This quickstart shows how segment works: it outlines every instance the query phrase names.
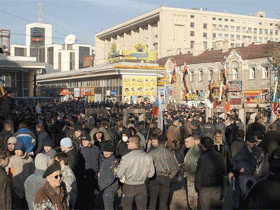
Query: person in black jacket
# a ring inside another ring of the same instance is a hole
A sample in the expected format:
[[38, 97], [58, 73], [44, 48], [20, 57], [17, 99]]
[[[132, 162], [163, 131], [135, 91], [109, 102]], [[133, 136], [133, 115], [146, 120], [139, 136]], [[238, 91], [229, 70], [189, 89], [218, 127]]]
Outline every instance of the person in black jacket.
[[44, 129], [44, 125], [42, 124], [37, 124], [36, 127], [36, 129], [38, 133], [37, 144], [38, 146], [35, 152], [36, 155], [44, 151], [44, 148], [45, 142], [49, 142], [50, 140], [50, 138], [48, 134]]
[[201, 141], [201, 149], [203, 153], [198, 161], [195, 178], [195, 188], [198, 193], [198, 209], [215, 209], [220, 208], [220, 204], [222, 199], [223, 181], [225, 175], [226, 177], [226, 170], [224, 162], [221, 154], [217, 152], [212, 150], [213, 142], [212, 138], [207, 137], [203, 137]]
[[12, 201], [11, 186], [11, 182], [5, 170], [5, 167], [7, 167], [9, 163], [9, 154], [8, 152], [4, 150], [0, 150], [0, 189], [0, 209], [11, 209], [12, 207]]
[[260, 123], [259, 120], [260, 120], [258, 116], [255, 117], [255, 122], [251, 124], [248, 126], [248, 130], [247, 135], [253, 135], [255, 131], [259, 131], [263, 134], [264, 134], [266, 130], [265, 126]]
[[239, 129], [239, 127], [237, 126], [233, 116], [232, 115], [229, 119], [230, 121], [230, 125], [226, 127], [225, 136], [227, 144], [230, 150], [232, 143], [236, 140], [237, 136], [237, 133]]

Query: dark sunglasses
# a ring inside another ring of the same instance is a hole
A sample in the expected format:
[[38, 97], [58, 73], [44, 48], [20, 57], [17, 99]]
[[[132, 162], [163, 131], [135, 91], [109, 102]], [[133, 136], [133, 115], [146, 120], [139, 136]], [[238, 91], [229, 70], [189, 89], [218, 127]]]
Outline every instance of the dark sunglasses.
[[61, 174], [59, 175], [54, 176], [55, 179], [58, 179], [58, 177], [62, 178], [62, 175]]

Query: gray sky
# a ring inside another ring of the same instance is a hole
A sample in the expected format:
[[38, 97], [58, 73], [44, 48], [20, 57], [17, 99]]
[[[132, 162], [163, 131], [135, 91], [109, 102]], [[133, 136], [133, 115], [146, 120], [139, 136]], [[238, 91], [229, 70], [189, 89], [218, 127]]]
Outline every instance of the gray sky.
[[[221, 12], [249, 15], [253, 12], [258, 11], [266, 11], [266, 17], [273, 18], [279, 18], [278, 14], [280, 11], [280, 0], [233, 0], [235, 1], [227, 0], [177, 0], [89, 0], [43, 0], [44, 7], [43, 22], [53, 24], [53, 43], [64, 43], [64, 38], [69, 34], [76, 34], [79, 43], [94, 44], [94, 35], [95, 33], [128, 20], [162, 6], [166, 6], [191, 9], [197, 7], [207, 8], [208, 11]], [[38, 10], [39, 0], [0, 0], [0, 29], [7, 29], [11, 30], [11, 44], [25, 44], [25, 25], [29, 23], [38, 21]]]

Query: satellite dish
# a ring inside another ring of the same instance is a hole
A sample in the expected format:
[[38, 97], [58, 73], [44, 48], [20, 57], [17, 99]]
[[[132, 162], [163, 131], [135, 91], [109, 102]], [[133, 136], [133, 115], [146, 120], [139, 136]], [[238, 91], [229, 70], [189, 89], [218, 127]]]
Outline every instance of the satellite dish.
[[76, 36], [72, 34], [68, 35], [65, 39], [65, 43], [68, 44], [74, 44], [72, 43], [76, 42]]

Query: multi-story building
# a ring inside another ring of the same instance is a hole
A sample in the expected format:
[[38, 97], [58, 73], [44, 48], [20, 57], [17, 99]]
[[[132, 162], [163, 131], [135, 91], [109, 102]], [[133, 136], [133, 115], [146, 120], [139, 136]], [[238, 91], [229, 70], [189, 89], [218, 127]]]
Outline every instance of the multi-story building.
[[242, 15], [208, 11], [201, 9], [185, 9], [179, 8], [161, 7], [123, 23], [119, 24], [108, 29], [100, 32], [95, 35], [95, 57], [96, 65], [102, 65], [108, 63], [108, 57], [113, 45], [117, 45], [117, 50], [121, 56], [123, 51], [131, 49], [135, 43], [142, 42], [146, 45], [149, 51], [153, 51], [157, 53], [157, 57], [160, 58], [167, 56], [190, 52], [196, 55], [207, 49], [215, 48], [216, 40], [227, 40], [230, 48], [239, 47], [246, 41], [258, 43], [265, 43], [269, 41], [280, 41], [280, 33], [278, 27], [279, 19], [265, 18], [265, 12], [257, 12], [252, 15]]
[[67, 71], [84, 68], [84, 58], [88, 57], [93, 55], [93, 46], [89, 45], [73, 43], [74, 44], [52, 44], [52, 25], [44, 23], [32, 23], [26, 25], [26, 46], [22, 45], [11, 45], [11, 56], [19, 56], [36, 57], [37, 61], [43, 63], [48, 63], [52, 69], [60, 71]]

